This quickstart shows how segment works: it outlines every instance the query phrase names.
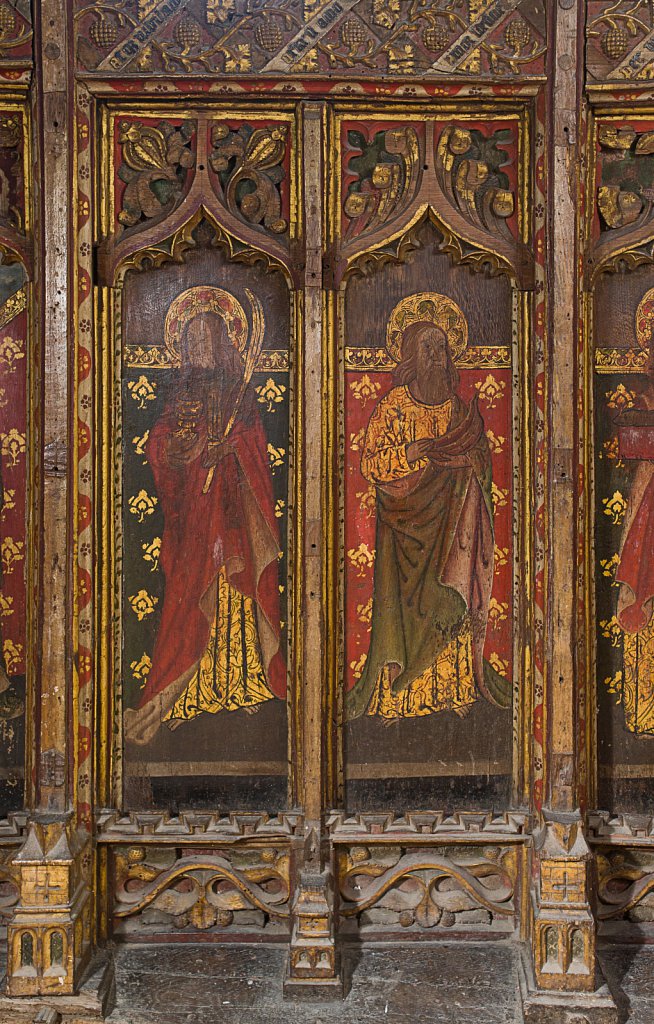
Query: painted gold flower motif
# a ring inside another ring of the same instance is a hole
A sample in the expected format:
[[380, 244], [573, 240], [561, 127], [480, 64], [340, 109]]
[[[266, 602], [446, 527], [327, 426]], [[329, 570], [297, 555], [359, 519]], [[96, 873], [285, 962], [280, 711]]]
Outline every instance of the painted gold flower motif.
[[503, 489], [499, 487], [493, 482], [491, 494], [494, 512], [496, 514], [498, 509], [500, 509], [506, 506], [508, 502], [508, 496], [509, 494], [508, 489]]
[[363, 672], [367, 658], [367, 654], [362, 654], [359, 658], [350, 662], [350, 668], [352, 671], [355, 679], [359, 679]]
[[277, 384], [272, 378], [268, 378], [266, 382], [255, 389], [260, 403], [266, 405], [266, 411], [270, 413], [275, 411], [274, 406], [283, 401], [284, 394], [286, 391], [286, 386]]
[[370, 624], [372, 619], [372, 597], [365, 603], [357, 604], [357, 616], [359, 621], [365, 624]]
[[501, 454], [504, 450], [504, 445], [506, 441], [506, 438], [502, 436], [498, 436], [491, 430], [487, 430], [486, 434], [489, 444], [490, 449], [493, 454]]
[[16, 541], [11, 537], [5, 537], [0, 548], [4, 574], [10, 574], [14, 572], [15, 564], [24, 559], [24, 542], [20, 541]]
[[149, 438], [149, 430], [146, 430], [143, 435], [133, 437], [132, 442], [134, 449], [136, 455], [143, 456], [145, 455], [145, 446]]
[[206, 16], [208, 24], [224, 23], [235, 9], [235, 0], [206, 0]]
[[249, 71], [252, 65], [251, 60], [251, 52], [249, 44], [243, 43], [223, 50], [225, 57], [225, 72], [230, 72], [243, 73]]
[[504, 660], [495, 652], [492, 652], [488, 660], [490, 664], [495, 670], [499, 674], [505, 677], [508, 677], [508, 662]]
[[616, 573], [620, 563], [620, 556], [616, 553], [610, 558], [600, 560], [600, 565], [602, 569], [602, 575], [612, 580], [612, 586], [619, 586], [615, 579]]
[[620, 412], [633, 407], [636, 399], [636, 393], [626, 388], [621, 382], [615, 390], [606, 392], [607, 404], [610, 409], [614, 409]]
[[375, 554], [374, 550], [370, 550], [367, 544], [362, 543], [356, 548], [352, 548], [348, 550], [348, 557], [352, 565], [357, 571], [358, 577], [365, 577], [366, 573], [371, 569], [374, 563]]
[[274, 510], [274, 514], [276, 518], [281, 518], [283, 515], [283, 511], [286, 506], [285, 500], [278, 499], [275, 504]]
[[128, 503], [131, 513], [137, 516], [139, 522], [143, 523], [146, 516], [152, 515], [158, 502], [157, 498], [153, 496], [149, 496], [145, 490], [141, 489], [137, 495], [130, 497]]
[[359, 451], [363, 446], [365, 439], [365, 429], [362, 429], [355, 433], [350, 434], [350, 441], [349, 446], [351, 451]]
[[148, 594], [146, 590], [142, 588], [137, 594], [129, 596], [128, 600], [133, 611], [136, 615], [138, 620], [141, 621], [147, 616], [153, 613], [158, 602], [158, 598]]
[[400, 14], [400, 0], [373, 0], [373, 20], [374, 24], [391, 29], [393, 28]]
[[2, 509], [1, 516], [4, 521], [5, 513], [12, 510], [15, 508], [15, 489], [4, 489], [3, 494]]
[[484, 401], [489, 409], [495, 408], [499, 400], [503, 399], [507, 384], [503, 381], [499, 381], [490, 373], [483, 382], [476, 382], [475, 386], [480, 396]]
[[145, 652], [140, 659], [132, 661], [130, 665], [134, 678], [144, 684], [150, 672], [152, 665], [150, 657]]
[[508, 618], [509, 603], [497, 601], [493, 596], [489, 603], [489, 619], [493, 627], [497, 627]]
[[411, 74], [415, 68], [415, 49], [412, 45], [407, 43], [403, 46], [392, 46], [388, 48], [388, 67], [389, 73]]
[[12, 428], [10, 431], [0, 434], [0, 442], [2, 455], [11, 460], [11, 465], [16, 465], [21, 454], [25, 453], [26, 449], [26, 435], [22, 433], [16, 428]]
[[13, 602], [13, 597], [6, 596], [0, 592], [0, 616], [7, 617], [14, 613]]
[[23, 645], [14, 643], [11, 639], [6, 639], [3, 644], [3, 653], [7, 675], [12, 675], [18, 666], [22, 657], [23, 649]]
[[15, 371], [17, 361], [25, 357], [24, 345], [24, 341], [16, 339], [8, 335], [0, 341], [0, 361], [5, 364], [9, 372]]
[[624, 464], [619, 455], [619, 443], [617, 437], [613, 437], [603, 443], [602, 449], [599, 454], [599, 458], [604, 458], [608, 460], [615, 460], [616, 464], [616, 468], [622, 468]]
[[364, 374], [361, 378], [350, 383], [350, 388], [355, 398], [362, 403], [363, 407], [372, 399], [376, 399], [377, 395], [380, 390], [380, 385], [377, 381], [372, 381], [369, 375]]
[[618, 670], [613, 676], [606, 677], [604, 680], [604, 684], [607, 688], [607, 692], [610, 694], [618, 695], [617, 705], [621, 703], [622, 697], [623, 675], [622, 670]]
[[149, 544], [146, 542], [142, 543], [143, 559], [147, 562], [151, 563], [151, 573], [159, 569], [159, 560], [161, 548], [161, 538], [157, 536]]
[[602, 503], [604, 506], [604, 514], [610, 518], [614, 525], [620, 525], [627, 508], [627, 502], [620, 492], [616, 490], [611, 497], [602, 499]]
[[274, 475], [276, 469], [282, 467], [284, 464], [284, 458], [287, 451], [282, 447], [276, 447], [269, 443], [267, 445], [267, 451], [270, 464], [273, 475]]
[[500, 547], [495, 544], [494, 553], [494, 557], [495, 573], [497, 574], [501, 568], [507, 565], [509, 549]]
[[606, 620], [600, 620], [599, 624], [602, 631], [602, 636], [611, 640], [611, 646], [618, 647], [622, 636], [622, 630], [615, 615]]
[[372, 518], [375, 514], [376, 510], [376, 492], [374, 486], [370, 485], [367, 490], [356, 493], [356, 496], [359, 501], [360, 510], [366, 514], [368, 518]]
[[132, 397], [138, 404], [138, 408], [142, 409], [146, 409], [146, 402], [154, 400], [156, 396], [156, 384], [149, 381], [145, 375], [141, 375], [137, 381], [130, 381], [127, 385], [129, 391]]

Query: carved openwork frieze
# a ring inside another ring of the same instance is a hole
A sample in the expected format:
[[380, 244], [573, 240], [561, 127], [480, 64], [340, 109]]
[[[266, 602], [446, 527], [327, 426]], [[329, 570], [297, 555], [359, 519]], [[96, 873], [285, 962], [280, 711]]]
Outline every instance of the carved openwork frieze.
[[514, 922], [517, 857], [515, 849], [497, 846], [408, 848], [399, 846], [357, 845], [338, 850], [338, 872], [342, 919], [356, 919], [359, 928], [395, 930], [445, 928], [495, 928], [512, 930]]
[[192, 838], [194, 842], [204, 837], [211, 841], [239, 840], [248, 837], [267, 839], [291, 837], [302, 829], [302, 814], [290, 812], [271, 817], [267, 813], [243, 812], [231, 812], [227, 815], [194, 811], [171, 815], [165, 812], [131, 812], [124, 814], [116, 812], [105, 812], [99, 816], [97, 824], [98, 841], [116, 843], [148, 838], [178, 840]]
[[294, 74], [336, 74], [344, 77], [389, 76], [411, 79], [444, 75], [513, 78], [537, 75], [543, 71], [545, 48], [545, 4], [540, 0], [474, 0], [445, 4], [429, 0], [281, 0], [273, 5], [253, 4], [246, 0], [116, 0], [99, 5], [84, 0], [76, 0], [77, 60], [82, 70], [108, 75], [161, 72], [177, 75], [219, 74], [236, 76]]
[[441, 811], [430, 812], [426, 811], [408, 812], [404, 814], [363, 812], [350, 816], [335, 810], [329, 817], [326, 825], [336, 840], [353, 839], [359, 836], [381, 836], [428, 835], [487, 834], [523, 836], [527, 834], [529, 821], [527, 814], [517, 812], [507, 812], [497, 815], [491, 812], [460, 811], [451, 815]]
[[612, 814], [608, 812], [594, 812], [588, 815], [588, 827], [589, 841], [601, 843], [632, 844], [636, 842], [642, 842], [654, 845], [654, 819], [650, 815], [636, 814]]
[[138, 930], [140, 934], [172, 931], [205, 932], [233, 927], [237, 930], [257, 930], [282, 924], [289, 917], [290, 863], [288, 851], [265, 846], [245, 847], [207, 851], [151, 846], [116, 847], [113, 854], [114, 880], [114, 915], [117, 933], [126, 934]]

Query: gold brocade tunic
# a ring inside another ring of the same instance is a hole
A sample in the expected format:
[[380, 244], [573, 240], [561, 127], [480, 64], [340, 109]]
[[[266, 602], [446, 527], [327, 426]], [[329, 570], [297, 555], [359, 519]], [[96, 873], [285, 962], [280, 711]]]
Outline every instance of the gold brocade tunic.
[[[452, 405], [450, 400], [440, 405], [432, 406], [417, 401], [405, 385], [393, 389], [377, 406], [368, 424], [361, 463], [362, 473], [367, 480], [378, 486], [400, 480], [427, 467], [430, 461], [425, 457], [409, 465], [406, 448], [414, 441], [439, 437], [446, 433], [451, 423]], [[467, 617], [458, 634], [440, 653], [429, 668], [398, 694], [393, 695], [391, 670], [389, 665], [380, 672], [376, 687], [367, 709], [367, 715], [378, 715], [388, 720], [424, 716], [449, 709], [464, 718], [477, 698], [473, 670], [471, 623]]]
[[222, 569], [217, 578], [217, 608], [208, 644], [197, 668], [188, 685], [163, 721], [189, 720], [204, 712], [213, 713], [254, 707], [274, 696], [268, 687], [262, 662], [257, 629], [255, 604], [251, 598], [244, 596], [229, 584]]

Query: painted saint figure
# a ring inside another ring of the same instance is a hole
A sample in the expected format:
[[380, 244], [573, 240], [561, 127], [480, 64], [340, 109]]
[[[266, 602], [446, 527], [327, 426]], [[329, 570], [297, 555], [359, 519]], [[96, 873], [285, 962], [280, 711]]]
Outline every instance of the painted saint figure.
[[388, 720], [426, 715], [449, 709], [464, 717], [480, 694], [496, 706], [509, 707], [511, 698], [510, 685], [483, 657], [494, 566], [494, 548], [491, 459], [483, 422], [475, 400], [468, 405], [457, 394], [458, 377], [452, 349], [462, 350], [467, 340], [467, 324], [461, 310], [447, 297], [429, 293], [415, 297], [413, 322], [404, 323], [393, 339], [389, 326], [389, 351], [397, 360], [393, 389], [376, 405], [367, 428], [361, 463], [362, 474], [376, 487], [376, 548], [370, 648], [362, 675], [348, 695], [348, 716], [379, 715]]
[[637, 312], [636, 327], [639, 344], [647, 352], [646, 379], [633, 407], [619, 418], [620, 454], [629, 460], [637, 459], [623, 527], [616, 582], [620, 586], [616, 617], [623, 632], [624, 669], [623, 698], [627, 728], [637, 734], [654, 734], [654, 558], [652, 554], [652, 537], [654, 533], [654, 347], [651, 342], [654, 331], [654, 288], [643, 297]]
[[196, 314], [189, 316], [179, 333], [179, 370], [170, 402], [151, 432], [145, 449], [164, 519], [160, 563], [166, 580], [162, 614], [152, 658], [152, 666], [137, 710], [126, 712], [126, 736], [136, 743], [148, 743], [163, 721], [172, 728], [201, 714], [255, 708], [262, 702], [286, 694], [286, 672], [280, 645], [280, 610], [278, 569], [279, 537], [264, 433], [251, 389], [247, 385], [246, 362], [226, 327], [225, 316], [204, 304]]

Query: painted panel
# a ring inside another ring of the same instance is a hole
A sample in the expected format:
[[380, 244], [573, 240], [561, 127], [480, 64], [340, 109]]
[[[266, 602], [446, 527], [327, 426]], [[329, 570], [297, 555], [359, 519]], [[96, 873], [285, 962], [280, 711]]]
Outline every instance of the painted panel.
[[343, 175], [340, 227], [344, 262], [339, 321], [343, 370], [343, 595], [346, 806], [356, 809], [392, 806], [472, 806], [509, 801], [513, 761], [514, 689], [519, 686], [520, 670], [515, 660], [515, 626], [519, 615], [515, 592], [516, 518], [521, 501], [514, 422], [521, 388], [514, 385], [515, 338], [518, 328], [509, 278], [476, 276], [445, 254], [457, 246], [437, 218], [449, 216], [448, 190], [458, 192], [457, 207], [481, 223], [477, 210], [501, 211], [505, 241], [517, 227], [514, 205], [516, 124], [454, 125], [376, 122], [342, 122]]
[[[108, 219], [121, 245], [150, 234], [205, 189], [213, 192], [214, 214], [201, 205], [175, 235], [141, 254], [137, 248], [125, 261], [114, 316], [114, 333], [120, 358], [120, 421], [116, 476], [116, 556], [119, 632], [114, 653], [115, 681], [123, 711], [123, 793], [126, 807], [284, 807], [287, 799], [287, 696], [290, 551], [288, 544], [292, 455], [291, 339], [294, 326], [291, 291], [280, 265], [262, 268], [262, 254], [225, 233], [216, 219], [222, 205], [231, 224], [249, 238], [268, 235], [282, 253], [291, 238], [289, 128], [261, 122], [120, 116], [113, 120], [117, 182]], [[205, 156], [197, 157], [197, 138], [203, 140]]]
[[621, 263], [632, 271], [626, 274], [604, 273], [597, 278], [594, 294], [595, 524], [595, 573], [597, 648], [596, 665], [599, 711], [599, 805], [604, 807], [643, 812], [649, 807], [654, 739], [654, 584], [651, 533], [654, 522], [654, 363], [652, 359], [652, 330], [654, 326], [654, 275], [640, 243], [651, 230], [651, 201], [649, 193], [652, 171], [651, 142], [654, 138], [652, 122], [614, 120], [599, 123], [597, 138], [597, 193], [593, 225], [594, 259], [612, 271]]

